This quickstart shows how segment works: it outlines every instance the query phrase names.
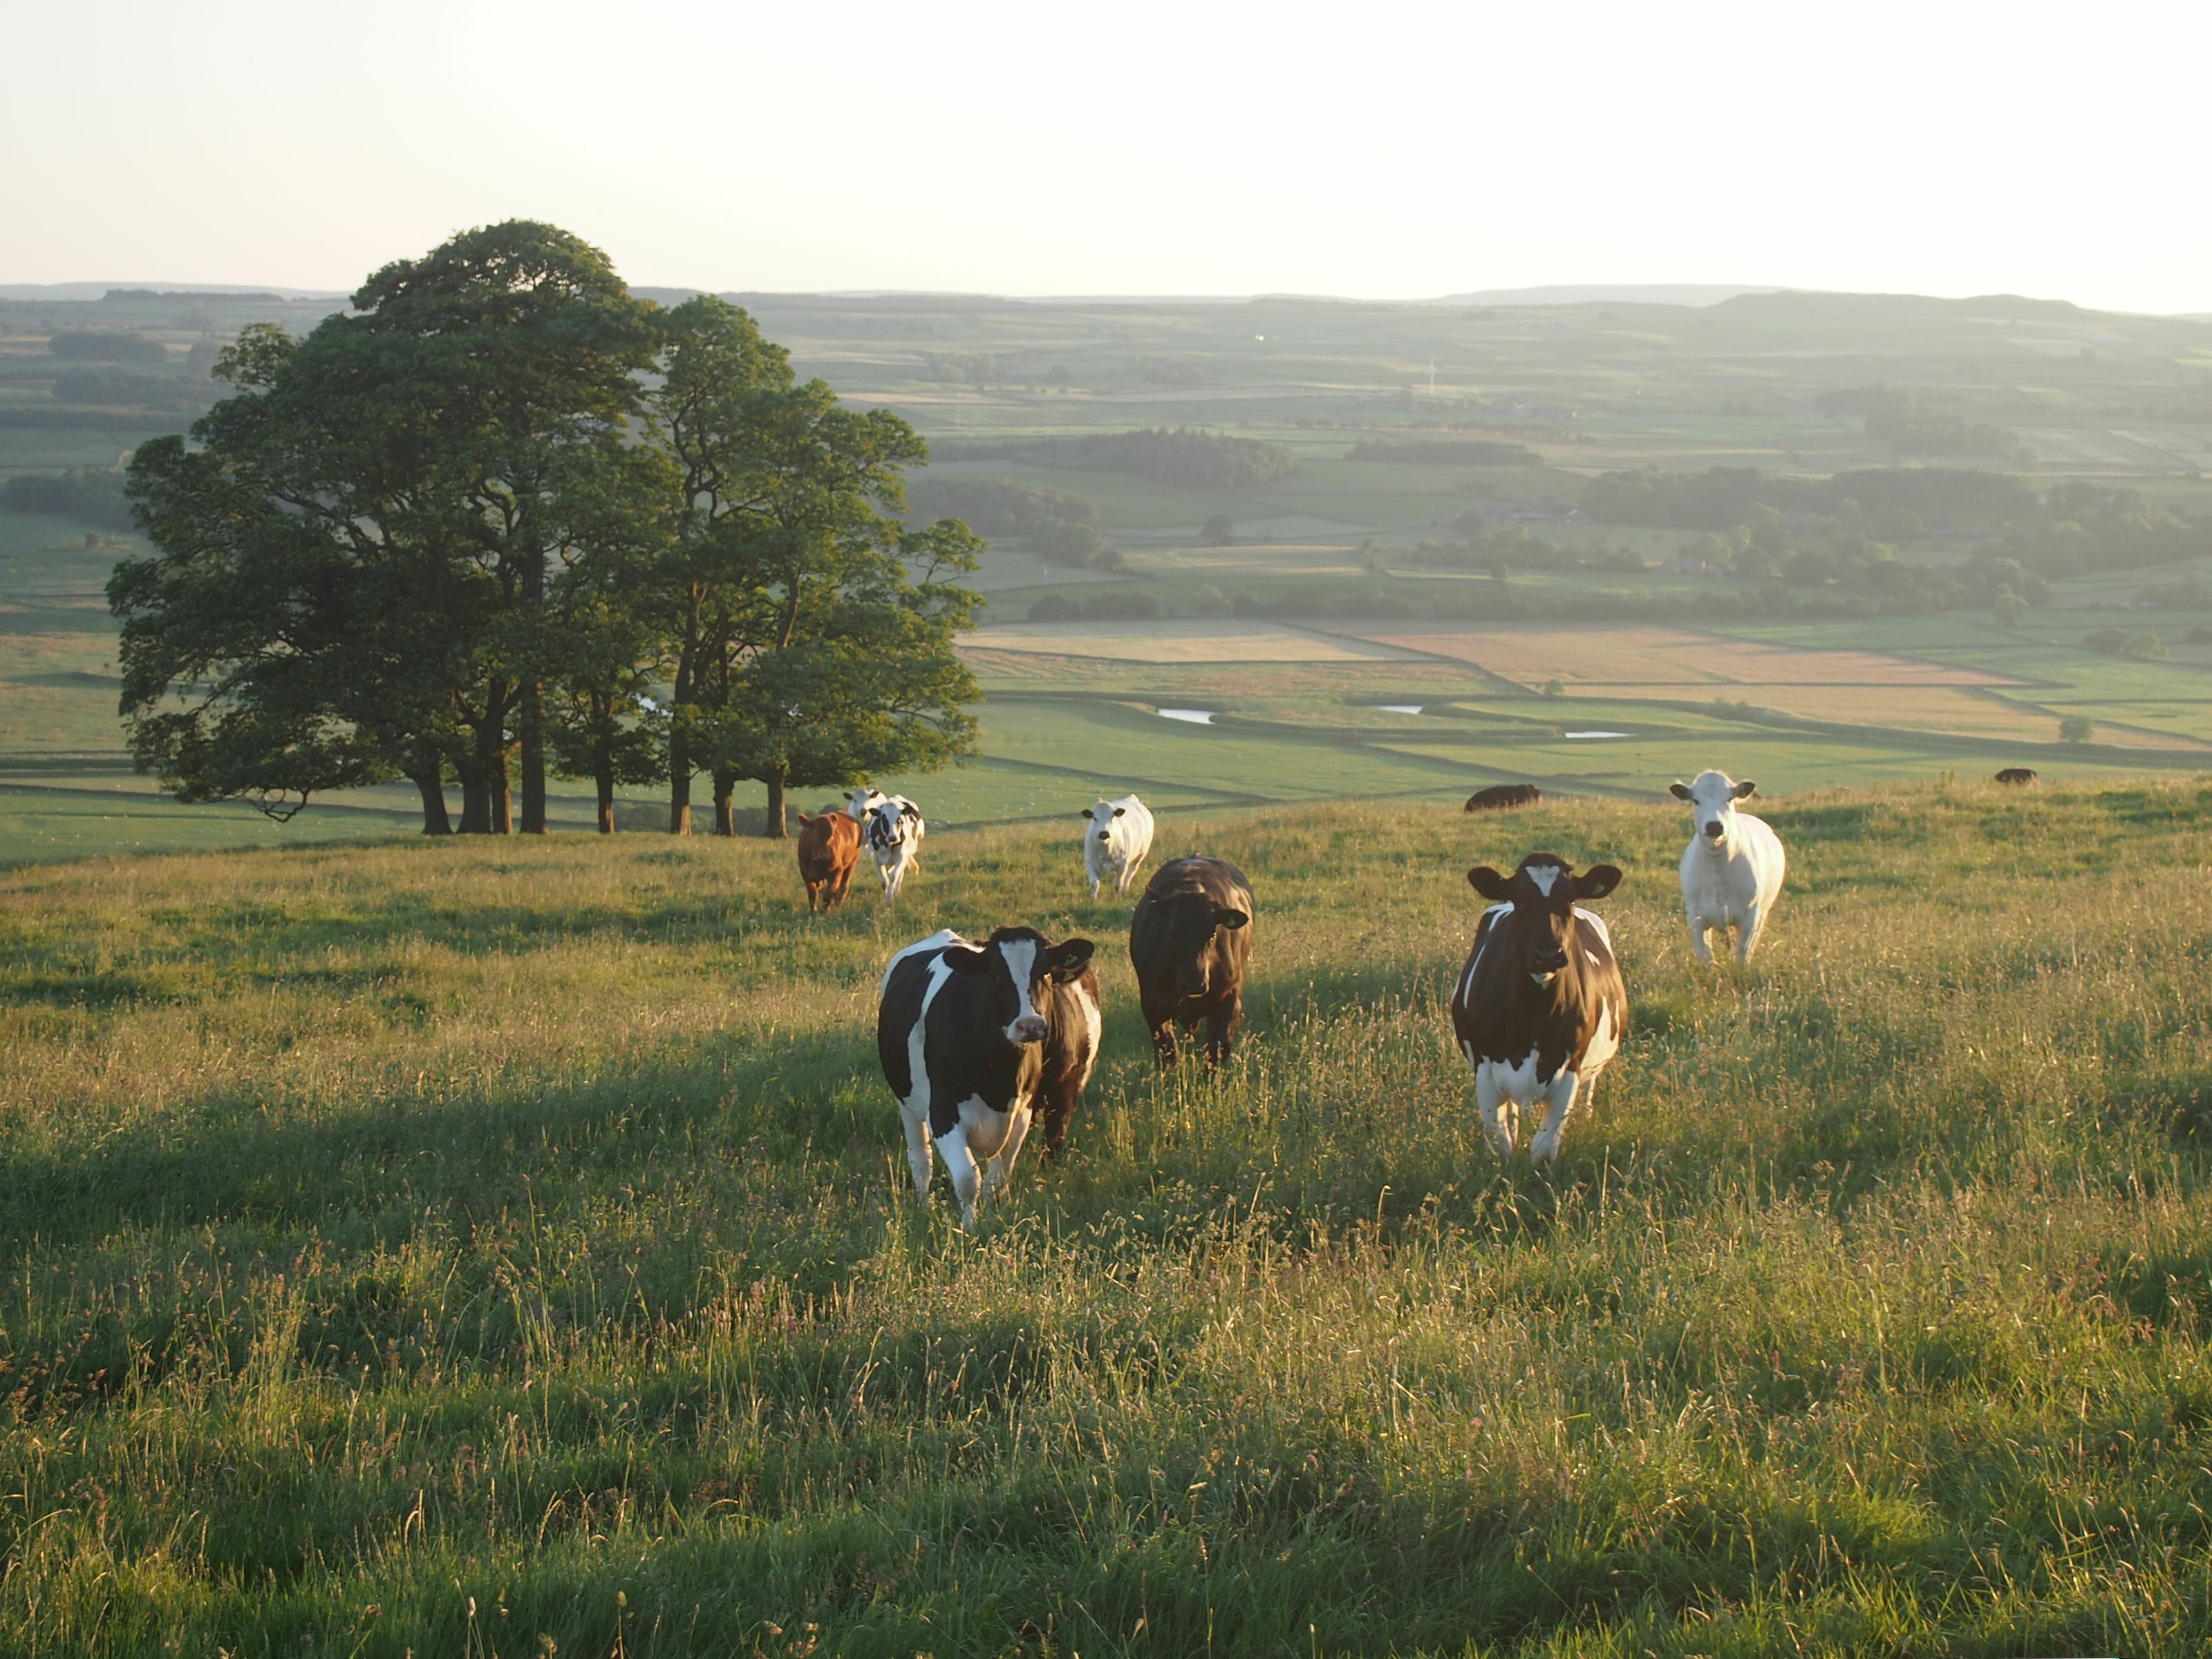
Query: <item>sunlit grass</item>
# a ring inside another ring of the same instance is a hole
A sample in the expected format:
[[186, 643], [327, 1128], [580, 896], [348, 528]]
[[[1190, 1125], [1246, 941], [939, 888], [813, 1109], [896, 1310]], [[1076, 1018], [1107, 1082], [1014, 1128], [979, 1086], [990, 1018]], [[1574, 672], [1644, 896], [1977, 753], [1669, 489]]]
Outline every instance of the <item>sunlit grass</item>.
[[[2183, 1652], [2212, 1633], [2208, 1319], [2212, 1319], [2212, 1039], [2206, 1035], [2206, 791], [2194, 785], [2018, 795], [1980, 788], [1803, 796], [1768, 809], [1792, 849], [1791, 886], [1753, 969], [1692, 974], [1673, 892], [1678, 811], [1588, 805], [1499, 817], [1333, 805], [1163, 828], [1242, 865], [1260, 897], [1249, 1042], [1225, 1074], [1153, 1073], [1124, 956], [1127, 906], [1085, 900], [1071, 825], [938, 836], [904, 903], [808, 918], [787, 846], [635, 838], [420, 843], [54, 866], [0, 878], [0, 1649], [28, 1652], [287, 1651], [857, 1654]], [[1105, 1060], [1060, 1166], [1029, 1162], [972, 1237], [906, 1199], [895, 1112], [872, 1056], [873, 990], [884, 957], [927, 931], [1020, 919], [1100, 940], [1109, 999]], [[1440, 1008], [1479, 908], [1462, 871], [1543, 847], [1631, 872], [1607, 910], [1629, 977], [1636, 1035], [1548, 1178], [1488, 1154]]]

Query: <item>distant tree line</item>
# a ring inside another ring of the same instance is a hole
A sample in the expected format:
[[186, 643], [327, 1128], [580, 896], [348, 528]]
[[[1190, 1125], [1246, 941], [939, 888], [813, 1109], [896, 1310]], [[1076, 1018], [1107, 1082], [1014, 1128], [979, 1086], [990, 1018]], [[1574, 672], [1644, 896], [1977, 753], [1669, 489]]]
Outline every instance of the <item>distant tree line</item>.
[[543, 832], [550, 775], [592, 779], [605, 831], [618, 785], [663, 782], [672, 833], [690, 834], [694, 776], [712, 778], [717, 832], [735, 833], [731, 794], [740, 779], [767, 785], [767, 834], [781, 835], [787, 789], [938, 764], [973, 750], [975, 684], [952, 649], [978, 600], [951, 578], [972, 567], [979, 540], [956, 520], [904, 527], [902, 471], [927, 459], [921, 437], [889, 410], [847, 410], [822, 381], [801, 382], [744, 311], [706, 295], [664, 312], [632, 296], [602, 253], [551, 226], [515, 222], [463, 234], [423, 258], [388, 265], [301, 340], [273, 325], [250, 325], [216, 366], [233, 392], [181, 438], [156, 439], [137, 450], [126, 488], [155, 551], [118, 566], [107, 592], [121, 623], [122, 707], [136, 760], [185, 800], [244, 798], [286, 816], [318, 793], [404, 777], [420, 790], [426, 834], [451, 830], [444, 787], [459, 784], [463, 833], [509, 832]]
[[933, 477], [916, 481], [910, 489], [910, 503], [919, 517], [956, 517], [986, 537], [1026, 537], [1033, 550], [1052, 563], [1119, 568], [1121, 561], [1103, 548], [1098, 528], [1101, 517], [1097, 503], [1077, 493], [1002, 478]]
[[115, 363], [165, 363], [169, 361], [166, 347], [160, 342], [144, 335], [88, 330], [74, 330], [54, 332], [48, 341], [51, 354], [71, 361]]
[[80, 467], [53, 474], [20, 474], [0, 483], [0, 509], [71, 517], [112, 529], [127, 531], [136, 527], [121, 474], [112, 471]]
[[1540, 465], [1542, 459], [1522, 444], [1472, 439], [1426, 439], [1408, 441], [1360, 440], [1345, 456], [1346, 460], [1431, 465], [1472, 466]]
[[1597, 523], [1719, 532], [1743, 524], [1756, 507], [1784, 514], [1835, 515], [1848, 501], [1866, 515], [1908, 512], [1925, 518], [1954, 514], [2003, 520], [2035, 512], [2039, 498], [2025, 481], [2014, 475], [1965, 469], [1905, 468], [1846, 471], [1826, 479], [1776, 477], [1754, 467], [1716, 466], [1701, 472], [1672, 472], [1652, 469], [1602, 473], [1585, 488], [1583, 507]]
[[1158, 428], [1004, 442], [940, 440], [933, 447], [936, 458], [944, 461], [1015, 461], [1091, 470], [1130, 471], [1159, 486], [1214, 490], [1246, 488], [1296, 472], [1298, 465], [1295, 453], [1283, 445], [1188, 428]]
[[1914, 392], [1877, 385], [1838, 389], [1819, 395], [1814, 405], [1824, 412], [1862, 416], [1865, 434], [1905, 455], [1984, 455], [2011, 458], [2020, 450], [2017, 437], [2006, 430], [1925, 407]]

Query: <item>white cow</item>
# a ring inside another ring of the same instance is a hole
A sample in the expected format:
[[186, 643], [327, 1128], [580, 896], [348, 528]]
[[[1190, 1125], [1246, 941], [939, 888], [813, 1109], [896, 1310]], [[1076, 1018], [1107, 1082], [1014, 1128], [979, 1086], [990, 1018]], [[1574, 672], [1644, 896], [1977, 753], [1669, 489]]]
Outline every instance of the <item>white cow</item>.
[[1680, 875], [1692, 951], [1700, 963], [1714, 961], [1707, 930], [1718, 931], [1724, 942], [1730, 926], [1736, 929], [1735, 951], [1740, 962], [1748, 963], [1782, 888], [1785, 868], [1784, 847], [1773, 830], [1762, 819], [1736, 809], [1735, 801], [1750, 795], [1756, 787], [1752, 781], [1736, 782], [1716, 769], [1701, 772], [1693, 784], [1673, 783], [1670, 793], [1693, 805], [1693, 833], [1680, 865]]
[[1154, 834], [1154, 819], [1147, 808], [1134, 793], [1114, 801], [1103, 800], [1080, 815], [1085, 819], [1084, 860], [1094, 902], [1098, 899], [1103, 883], [1109, 875], [1114, 878], [1116, 893], [1125, 895], [1138, 870], [1147, 857]]
[[[918, 866], [919, 848], [927, 830], [921, 810], [905, 797], [866, 791], [870, 802], [865, 811], [854, 813], [861, 819], [861, 836], [878, 864], [885, 899], [896, 900], [907, 874]], [[855, 791], [855, 802], [864, 792]]]

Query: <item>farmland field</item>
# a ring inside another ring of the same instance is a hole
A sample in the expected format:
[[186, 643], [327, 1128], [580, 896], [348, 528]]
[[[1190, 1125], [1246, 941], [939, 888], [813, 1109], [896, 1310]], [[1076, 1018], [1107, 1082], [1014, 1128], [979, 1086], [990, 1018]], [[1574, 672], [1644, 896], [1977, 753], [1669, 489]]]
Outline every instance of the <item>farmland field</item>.
[[[786, 849], [752, 841], [459, 840], [49, 864], [0, 877], [0, 1648], [11, 1652], [1009, 1655], [2187, 1653], [2212, 1639], [2212, 1236], [2205, 787], [2193, 781], [2016, 793], [1979, 784], [1806, 792], [1765, 807], [1791, 849], [1790, 885], [1752, 969], [1692, 972], [1673, 893], [1678, 809], [1595, 799], [1473, 820], [1447, 807], [1163, 810], [1163, 843], [1234, 858], [1260, 896], [1248, 1042], [1226, 1073], [1154, 1074], [1124, 958], [1127, 906], [1083, 898], [1072, 822], [938, 834], [903, 904], [807, 917]], [[1108, 1011], [1103, 1066], [1060, 1165], [1028, 1161], [972, 1237], [913, 1205], [870, 1026], [882, 961], [913, 937], [1017, 919], [1099, 940]], [[1632, 989], [1632, 1038], [1547, 1176], [1486, 1150], [1441, 1007], [1480, 908], [1462, 872], [1541, 846], [1629, 872], [1607, 912]]]

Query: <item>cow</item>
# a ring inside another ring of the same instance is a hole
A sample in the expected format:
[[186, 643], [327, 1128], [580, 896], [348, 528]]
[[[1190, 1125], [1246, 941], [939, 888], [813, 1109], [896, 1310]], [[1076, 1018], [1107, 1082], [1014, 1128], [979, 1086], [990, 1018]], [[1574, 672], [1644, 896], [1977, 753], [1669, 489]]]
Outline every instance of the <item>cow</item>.
[[797, 859], [801, 878], [807, 890], [810, 912], [834, 908], [845, 899], [860, 850], [860, 826], [846, 812], [827, 811], [818, 815], [799, 814], [799, 833], [797, 841]]
[[1523, 782], [1514, 784], [1498, 784], [1482, 788], [1468, 798], [1462, 810], [1468, 813], [1513, 808], [1540, 804], [1542, 799], [1541, 791], [1534, 784]]
[[907, 875], [918, 866], [919, 848], [927, 830], [920, 808], [902, 795], [886, 795], [868, 787], [853, 790], [848, 798], [847, 813], [860, 824], [862, 840], [878, 864], [884, 899], [896, 900]]
[[972, 1226], [982, 1203], [1004, 1187], [1040, 1107], [1047, 1156], [1057, 1155], [1097, 1057], [1101, 1024], [1093, 942], [1078, 938], [1055, 944], [1032, 927], [1000, 927], [979, 945], [945, 929], [897, 952], [887, 965], [880, 989], [878, 1038], [879, 1064], [900, 1107], [916, 1199], [927, 1205], [935, 1152], [941, 1153], [966, 1226]]
[[1211, 858], [1187, 857], [1170, 861], [1156, 872], [1134, 908], [1131, 923], [1130, 953], [1158, 1062], [1164, 1068], [1176, 1063], [1177, 1047], [1175, 1025], [1190, 1029], [1202, 1018], [1208, 1022], [1207, 1056], [1216, 1065], [1229, 1059], [1242, 1011], [1241, 993], [1251, 946], [1254, 904], [1249, 884], [1235, 866]]
[[1588, 1099], [1603, 1067], [1618, 1051], [1628, 1023], [1625, 986], [1604, 921], [1577, 902], [1601, 899], [1618, 887], [1623, 872], [1602, 863], [1579, 875], [1557, 854], [1529, 854], [1510, 878], [1486, 866], [1469, 870], [1467, 879], [1491, 903], [1482, 915], [1472, 949], [1450, 1002], [1450, 1018], [1462, 1052], [1473, 1070], [1483, 1127], [1502, 1158], [1516, 1152], [1522, 1110], [1542, 1102], [1543, 1115], [1528, 1146], [1532, 1164], [1556, 1158], [1564, 1129], [1579, 1099]]
[[1084, 836], [1084, 860], [1094, 903], [1098, 899], [1104, 878], [1113, 876], [1117, 895], [1124, 894], [1149, 853], [1154, 832], [1154, 821], [1149, 810], [1133, 793], [1114, 801], [1101, 800], [1080, 815], [1087, 823]]
[[1994, 775], [1994, 781], [2000, 785], [2017, 787], [2031, 787], [2039, 782], [2037, 770], [2023, 767], [2009, 767], [1999, 770]]
[[1780, 838], [1762, 819], [1737, 810], [1735, 802], [1753, 793], [1756, 786], [1749, 781], [1736, 782], [1720, 771], [1706, 770], [1690, 786], [1676, 781], [1669, 788], [1673, 796], [1692, 805], [1692, 836], [1681, 860], [1680, 876], [1693, 955], [1701, 964], [1713, 962], [1707, 930], [1718, 931], [1724, 943], [1729, 927], [1736, 928], [1735, 951], [1740, 963], [1750, 961], [1783, 885], [1786, 861]]

